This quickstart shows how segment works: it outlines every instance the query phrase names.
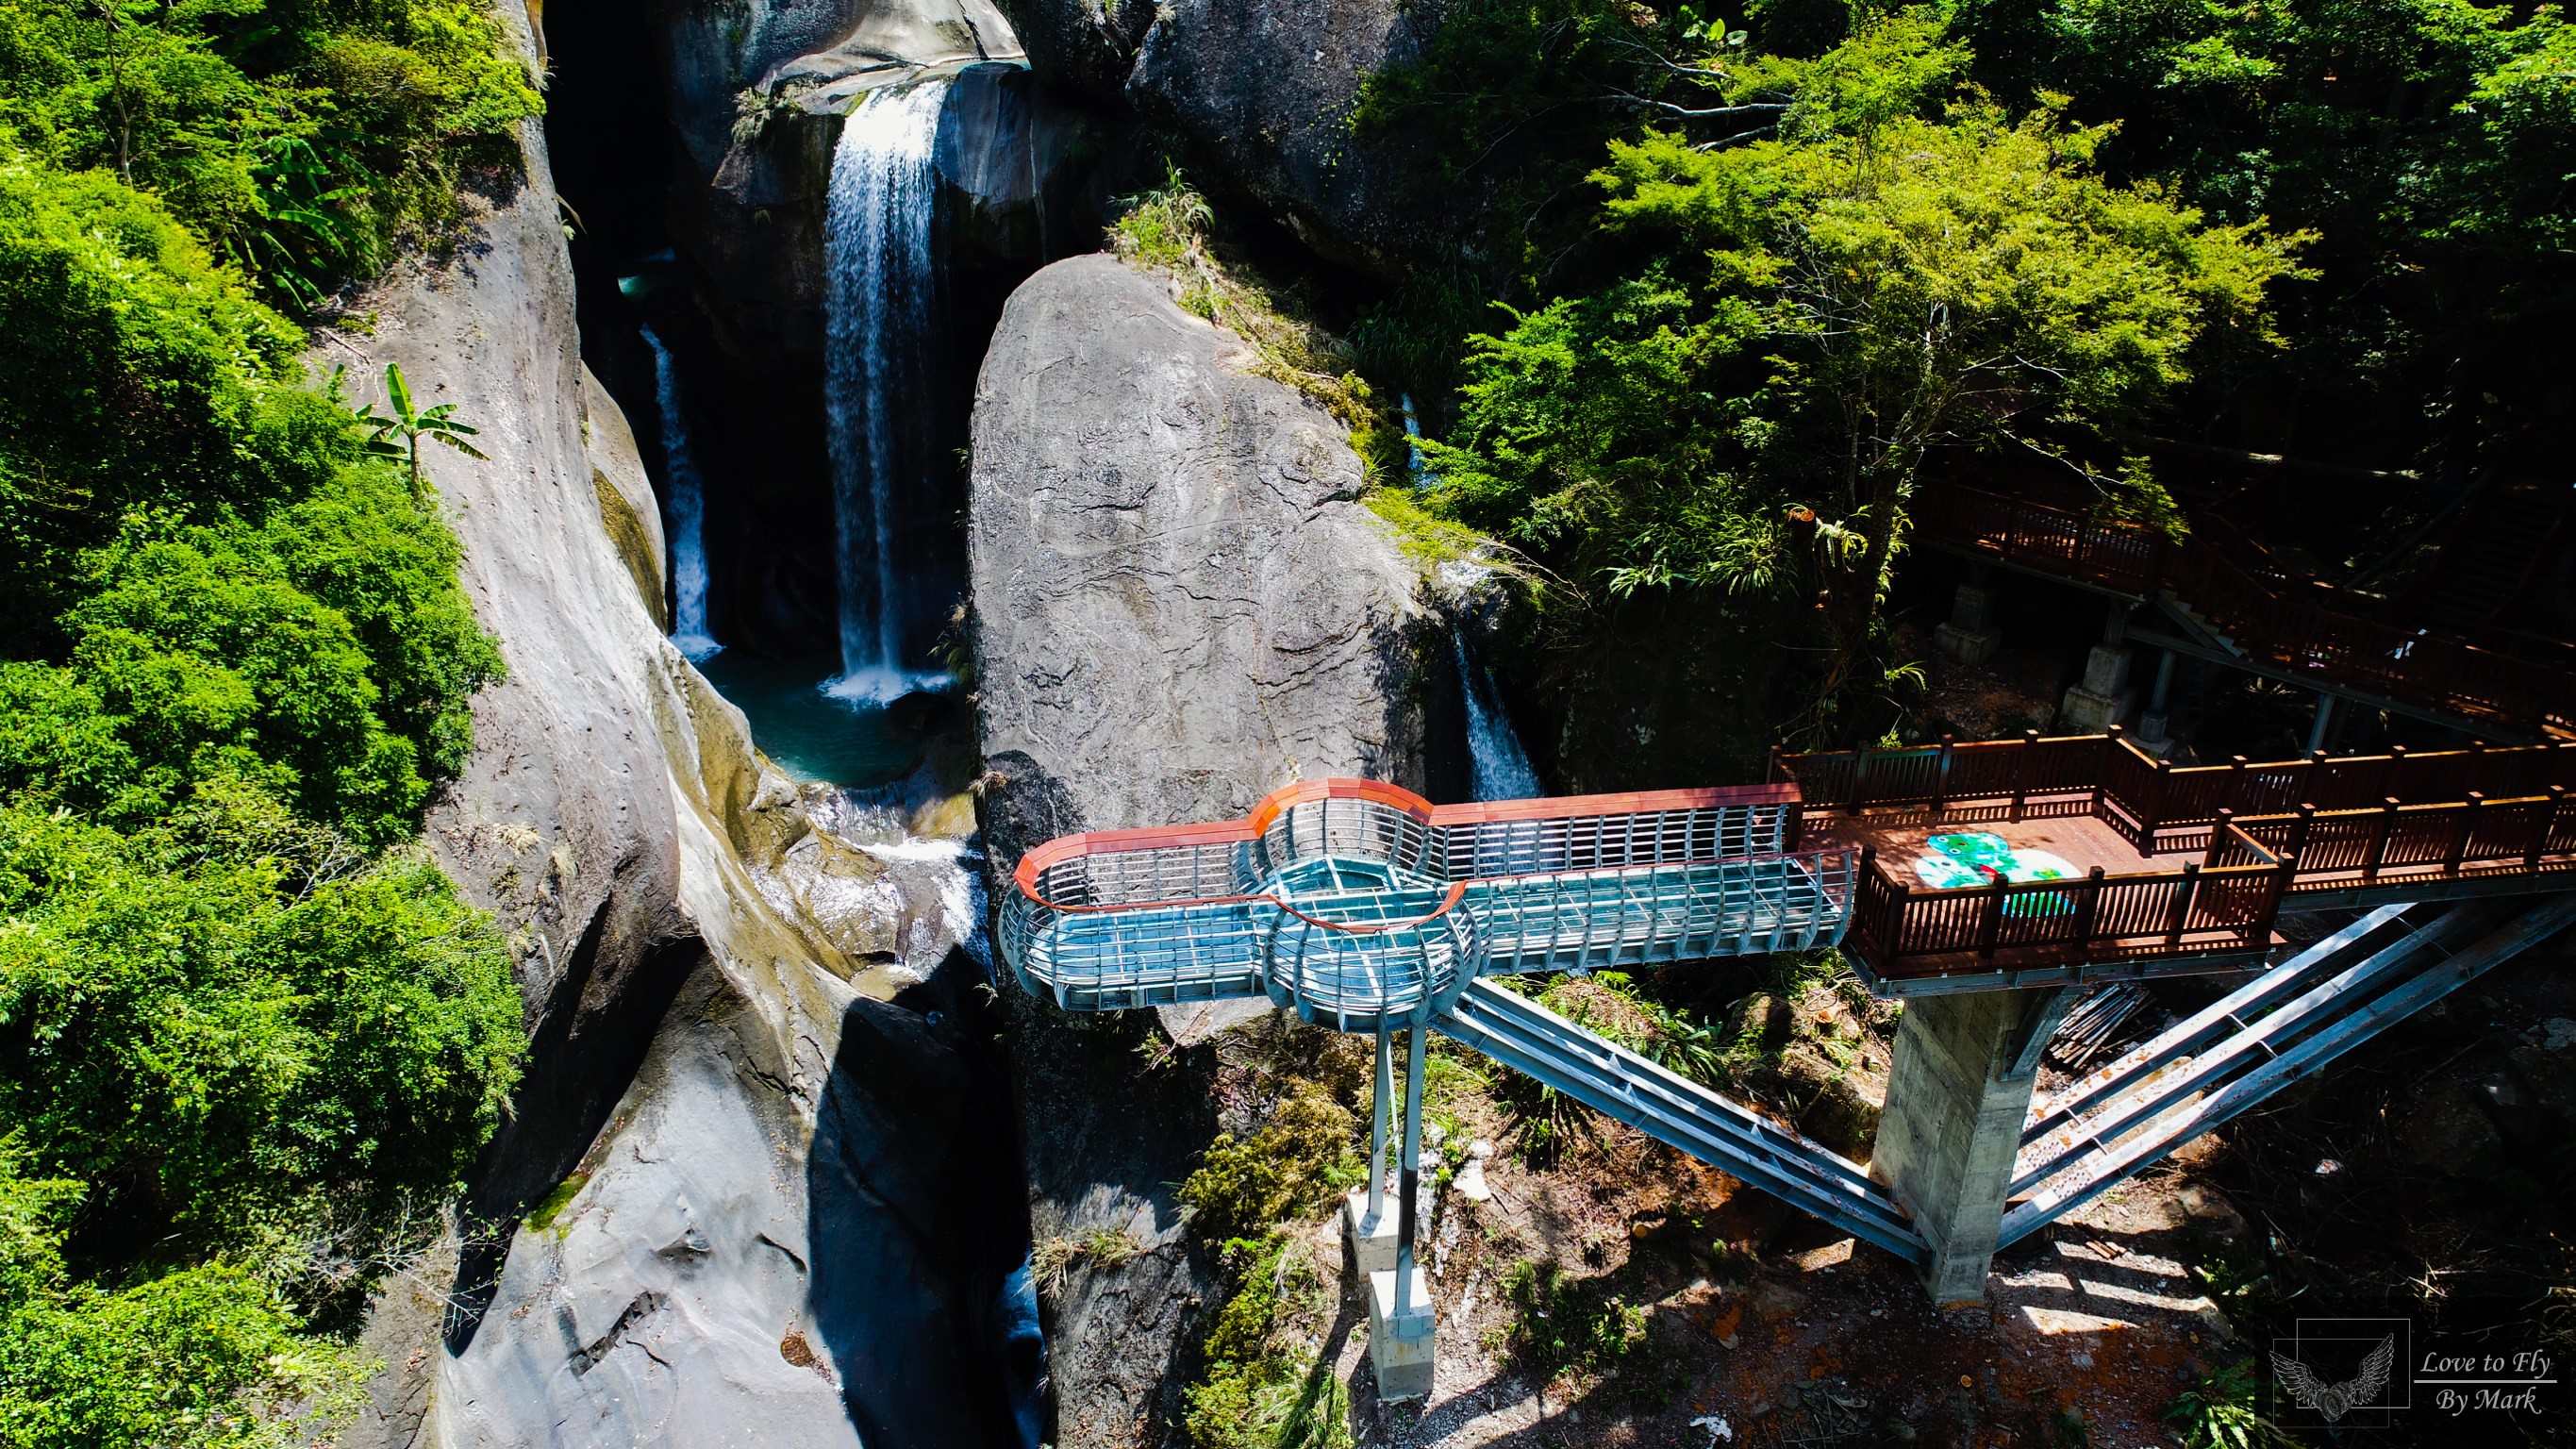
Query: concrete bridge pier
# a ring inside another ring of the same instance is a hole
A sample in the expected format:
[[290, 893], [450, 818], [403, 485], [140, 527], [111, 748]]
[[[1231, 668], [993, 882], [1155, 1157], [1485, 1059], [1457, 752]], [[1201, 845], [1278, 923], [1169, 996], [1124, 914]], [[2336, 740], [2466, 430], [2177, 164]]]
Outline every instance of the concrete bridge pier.
[[[1407, 1070], [1400, 1113], [1393, 1097], [1391, 1035], [1384, 1024], [1378, 1030], [1369, 1184], [1347, 1196], [1344, 1228], [1357, 1266], [1368, 1285], [1371, 1357], [1382, 1401], [1426, 1397], [1433, 1387], [1435, 1318], [1427, 1277], [1416, 1259], [1421, 1158], [1422, 1095], [1428, 1027], [1416, 1022], [1407, 1033]], [[1385, 1202], [1385, 1153], [1390, 1137], [1399, 1138], [1395, 1203]]]
[[1924, 1274], [1930, 1295], [1943, 1308], [1981, 1303], [2042, 1052], [2073, 999], [2069, 987], [1922, 996], [1905, 1005], [1869, 1175], [1893, 1191], [1933, 1250]]

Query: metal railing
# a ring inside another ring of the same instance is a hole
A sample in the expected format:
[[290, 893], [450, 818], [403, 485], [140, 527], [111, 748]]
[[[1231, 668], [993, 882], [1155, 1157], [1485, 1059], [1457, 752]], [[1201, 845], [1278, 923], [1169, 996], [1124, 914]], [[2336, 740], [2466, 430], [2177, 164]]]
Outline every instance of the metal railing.
[[1853, 855], [1841, 849], [1796, 853], [1797, 791], [1780, 785], [1435, 807], [1381, 782], [1334, 780], [1288, 786], [1240, 822], [1064, 837], [1027, 852], [999, 914], [998, 944], [1023, 983], [1071, 1009], [1112, 1009], [1264, 994], [1310, 1019], [1353, 1031], [1438, 1008], [1481, 973], [1661, 964], [1736, 951], [1803, 947], [1838, 940], [1850, 908]]

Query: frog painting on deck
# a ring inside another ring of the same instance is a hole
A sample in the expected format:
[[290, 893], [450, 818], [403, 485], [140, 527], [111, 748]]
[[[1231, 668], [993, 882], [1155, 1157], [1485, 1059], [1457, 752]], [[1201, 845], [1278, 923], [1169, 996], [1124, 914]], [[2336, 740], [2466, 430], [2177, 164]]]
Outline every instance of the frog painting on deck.
[[[1930, 835], [1926, 840], [1930, 849], [1914, 860], [1915, 875], [1929, 888], [1944, 889], [2011, 883], [2016, 884], [2076, 878], [2081, 873], [2061, 857], [2044, 850], [2017, 849], [2000, 836], [1984, 830]], [[2063, 914], [2076, 909], [2070, 900], [2058, 893], [2027, 893], [2008, 898], [2004, 909], [2013, 915]]]

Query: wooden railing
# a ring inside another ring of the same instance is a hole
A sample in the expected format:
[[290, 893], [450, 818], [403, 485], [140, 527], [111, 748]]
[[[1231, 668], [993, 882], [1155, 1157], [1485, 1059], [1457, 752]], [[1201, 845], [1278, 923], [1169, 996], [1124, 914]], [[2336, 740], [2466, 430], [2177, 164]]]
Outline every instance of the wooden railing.
[[2167, 590], [2258, 661], [2322, 686], [2338, 686], [2438, 712], [2500, 723], [2538, 733], [2576, 734], [2576, 670], [2499, 654], [2447, 633], [2405, 628], [2341, 611], [2315, 600], [2277, 594], [2241, 562], [2255, 551], [2221, 519], [2203, 518], [2180, 544], [2154, 530], [2094, 520], [2071, 510], [1954, 486], [1927, 490], [1913, 513], [1918, 536], [1984, 556], [2146, 597]]
[[2142, 855], [2199, 855], [2171, 870], [2110, 875], [2097, 865], [2082, 879], [1930, 890], [1911, 883], [1863, 852], [1851, 941], [1880, 976], [1909, 976], [2038, 964], [2259, 952], [2284, 897], [2507, 874], [2564, 875], [2576, 887], [2576, 744], [2340, 757], [2175, 768], [2114, 734], [1943, 743], [1903, 749], [1774, 756], [1773, 777], [1797, 783], [1811, 824], [1837, 811], [1896, 821], [1970, 823], [2090, 815], [2110, 825]]
[[2109, 876], [2099, 865], [2078, 879], [1934, 890], [1914, 888], [1863, 852], [1850, 943], [1876, 975], [1897, 978], [2139, 958], [2249, 954], [2265, 950], [2289, 873], [2281, 862], [2266, 858], [2212, 867], [2193, 862], [2171, 872]]
[[2466, 801], [2408, 805], [2389, 797], [2374, 807], [2324, 810], [2306, 804], [2293, 812], [2234, 820], [2230, 825], [2297, 863], [2288, 888], [2293, 894], [2345, 890], [2361, 886], [2474, 876], [2576, 874], [2576, 806], [2569, 805], [2567, 785], [2555, 784], [2542, 794], [2516, 798], [2490, 798], [2474, 792]]
[[2576, 743], [2451, 751], [2411, 751], [2400, 745], [2383, 754], [2335, 757], [2320, 752], [2298, 760], [2178, 767], [2147, 754], [2116, 729], [2109, 734], [1969, 742], [1950, 741], [1901, 749], [1776, 756], [1773, 777], [1797, 783], [1806, 812], [1914, 810], [1958, 822], [2096, 815], [2145, 855], [2205, 849], [2220, 819], [2285, 813], [2305, 804], [2327, 811], [2382, 805], [2392, 797], [2402, 805], [2458, 804], [2477, 794], [2496, 801], [2546, 795], [2552, 786], [2576, 787]]

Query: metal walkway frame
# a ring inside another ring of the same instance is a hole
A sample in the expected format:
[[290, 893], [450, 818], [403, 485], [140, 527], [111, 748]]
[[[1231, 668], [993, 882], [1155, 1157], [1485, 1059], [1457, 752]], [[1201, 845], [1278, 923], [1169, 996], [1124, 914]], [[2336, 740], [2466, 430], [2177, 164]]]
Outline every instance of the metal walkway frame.
[[2559, 895], [2522, 907], [2482, 902], [2448, 908], [2390, 905], [2374, 910], [2033, 1108], [2015, 1164], [1999, 1245], [2018, 1241], [2404, 1019], [2576, 922], [2576, 895]]
[[[1441, 806], [1380, 781], [1322, 780], [1277, 790], [1240, 821], [1067, 836], [1027, 851], [998, 910], [997, 942], [1022, 987], [1069, 1010], [1095, 1011], [1262, 997], [1314, 1024], [1377, 1037], [1371, 1179], [1352, 1231], [1377, 1233], [1394, 1137], [1401, 1221], [1389, 1272], [1371, 1271], [1388, 1372], [1424, 1376], [1429, 1311], [1412, 1252], [1425, 1031], [1435, 1031], [1948, 1281], [1946, 1203], [1911, 1203], [1864, 1167], [1547, 1009], [1491, 979], [1529, 973], [1632, 969], [1838, 943], [1873, 903], [1869, 860], [1849, 844], [1801, 845], [1801, 784]], [[2556, 783], [2536, 803], [2468, 798], [2438, 811], [2450, 833], [2419, 848], [2384, 807], [2361, 871], [2417, 871], [2375, 883], [2436, 898], [2392, 899], [2045, 1102], [2030, 1106], [2012, 1156], [1984, 1178], [1985, 1212], [2002, 1202], [1997, 1248], [2019, 1240], [2576, 920], [2576, 818]], [[2206, 802], [2174, 793], [2202, 774], [2157, 779], [2162, 807], [2130, 820], [2141, 851], [2180, 830], [2205, 836], [2208, 871], [2268, 870], [2260, 900], [2183, 870], [2177, 905], [2161, 914], [2163, 954], [2096, 955], [2084, 948], [2111, 920], [2101, 870], [2086, 880], [1928, 892], [1990, 907], [1979, 956], [1992, 970], [1872, 986], [1887, 995], [2043, 985], [2208, 962], [2184, 909], [2210, 909], [2260, 923], [2239, 961], [2260, 950], [2303, 848], [2320, 871], [2347, 869], [2317, 811], [2288, 815], [2278, 856], [2263, 848], [2276, 821], [2225, 806], [2268, 778], [2239, 764]], [[2011, 744], [2008, 799], [1957, 765], [1964, 748], [1786, 759], [1803, 783], [1845, 796], [1844, 802], [1927, 806], [1926, 818], [2122, 804], [2097, 778], [2103, 751], [2125, 764], [2119, 738], [2035, 741]], [[2071, 950], [2026, 972], [2003, 959], [2005, 906], [2023, 894], [2089, 889], [2066, 931]], [[2416, 771], [2559, 769], [2576, 754], [2540, 750], [2401, 762]], [[2536, 899], [2441, 899], [2464, 870], [2493, 855], [2495, 879]], [[2034, 996], [2030, 1029], [2002, 1049], [2016, 1063], [2037, 1058], [2064, 993]], [[2263, 770], [2298, 773], [2293, 789], [2358, 766], [2321, 757]], [[1400, 1114], [1392, 1099], [1392, 1034], [1404, 1030], [1411, 1064]], [[1924, 775], [1861, 790], [1874, 766]], [[2237, 868], [2230, 850], [2262, 857]]]
[[1480, 981], [1467, 988], [1450, 1012], [1431, 1018], [1431, 1028], [1656, 1139], [1915, 1264], [1926, 1260], [1930, 1248], [1910, 1224], [1905, 1210], [1865, 1168], [1723, 1096], [1608, 1041], [1502, 986]]
[[1028, 852], [1002, 905], [999, 943], [1022, 985], [1070, 1010], [1106, 1010], [1264, 996], [1313, 1023], [1355, 1033], [1414, 1023], [1445, 1009], [1478, 977], [1538, 971], [1627, 969], [1839, 943], [1849, 917], [1855, 856], [1845, 848], [1794, 849], [1798, 793], [1787, 785], [1438, 807], [1380, 781], [1325, 780], [1276, 791], [1242, 822], [1063, 837]]

